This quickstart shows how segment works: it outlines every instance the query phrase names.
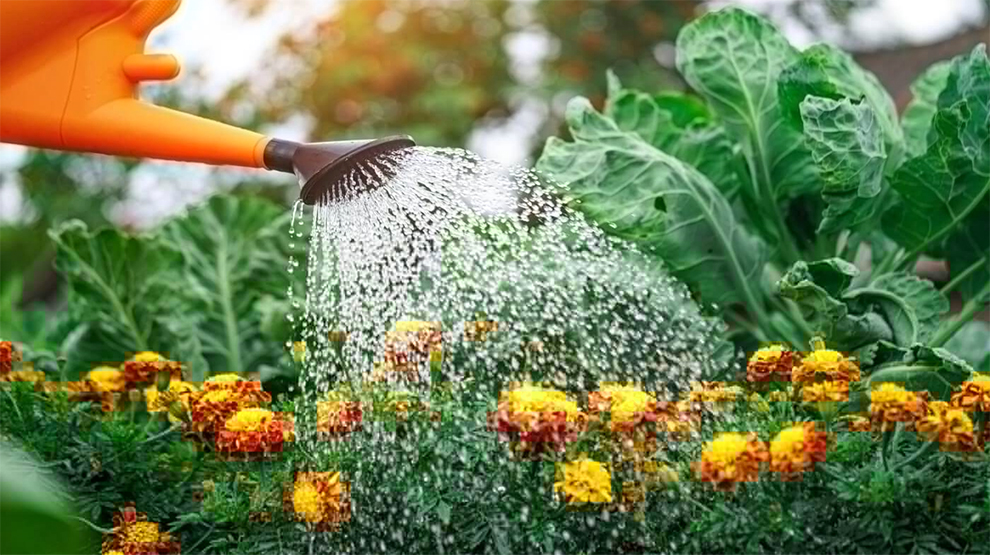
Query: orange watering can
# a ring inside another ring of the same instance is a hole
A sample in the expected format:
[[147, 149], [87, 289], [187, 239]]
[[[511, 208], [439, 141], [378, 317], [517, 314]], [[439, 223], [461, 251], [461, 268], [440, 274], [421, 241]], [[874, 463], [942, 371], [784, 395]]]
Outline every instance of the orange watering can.
[[140, 82], [170, 80], [179, 74], [179, 62], [173, 55], [144, 53], [148, 33], [176, 12], [181, 0], [0, 0], [0, 141], [43, 148], [145, 158], [269, 169], [296, 174], [302, 187], [301, 197], [308, 205], [340, 189], [333, 186], [356, 165], [373, 161], [383, 154], [414, 145], [411, 137], [397, 136], [365, 141], [345, 141], [303, 144], [272, 138], [233, 126], [143, 102], [137, 97]]

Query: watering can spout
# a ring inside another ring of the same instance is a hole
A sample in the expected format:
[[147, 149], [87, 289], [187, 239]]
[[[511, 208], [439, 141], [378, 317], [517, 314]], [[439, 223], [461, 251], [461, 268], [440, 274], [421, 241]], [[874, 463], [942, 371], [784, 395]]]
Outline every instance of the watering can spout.
[[149, 32], [176, 12], [181, 0], [1, 0], [0, 11], [0, 141], [44, 148], [121, 156], [271, 169], [298, 175], [305, 202], [312, 204], [322, 197], [349, 169], [382, 153], [414, 144], [408, 137], [393, 137], [371, 141], [345, 141], [307, 145], [274, 139], [252, 131], [140, 101], [137, 88], [142, 82], [169, 80], [179, 75], [179, 63], [172, 55], [143, 52]]

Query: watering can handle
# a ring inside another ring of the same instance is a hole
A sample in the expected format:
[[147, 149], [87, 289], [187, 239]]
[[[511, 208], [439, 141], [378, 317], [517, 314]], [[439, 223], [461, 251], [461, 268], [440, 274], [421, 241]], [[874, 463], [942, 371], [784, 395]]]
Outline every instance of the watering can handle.
[[175, 13], [182, 0], [0, 0], [4, 16], [36, 21], [52, 13], [64, 25], [51, 30], [50, 36], [33, 42], [10, 40], [4, 45], [0, 90], [0, 140], [39, 147], [143, 158], [151, 158], [264, 168], [264, 150], [270, 139], [258, 133], [139, 101], [138, 86], [145, 81], [173, 79], [179, 72], [179, 62], [173, 55], [145, 53], [145, 43], [151, 31]]

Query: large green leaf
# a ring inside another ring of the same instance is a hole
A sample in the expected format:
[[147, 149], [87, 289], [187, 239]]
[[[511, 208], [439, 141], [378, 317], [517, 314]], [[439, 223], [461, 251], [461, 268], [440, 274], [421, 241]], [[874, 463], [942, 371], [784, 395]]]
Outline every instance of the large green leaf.
[[754, 192], [768, 210], [777, 210], [776, 201], [819, 190], [817, 172], [798, 130], [786, 124], [778, 103], [777, 80], [780, 72], [798, 60], [798, 52], [773, 25], [761, 17], [737, 8], [726, 8], [703, 16], [683, 28], [677, 39], [677, 67], [689, 85], [707, 100], [721, 119], [730, 135], [741, 145], [748, 162], [752, 183], [758, 186]]
[[887, 153], [895, 160], [899, 158], [903, 143], [902, 131], [898, 123], [896, 108], [892, 99], [875, 76], [858, 65], [850, 55], [828, 44], [815, 44], [803, 51], [795, 62], [782, 72], [778, 84], [781, 109], [790, 123], [799, 128], [803, 125], [800, 106], [807, 96], [816, 96], [836, 100], [847, 99], [864, 103], [873, 111], [875, 123], [881, 130]]
[[871, 311], [855, 313], [839, 297], [859, 271], [855, 267], [841, 259], [835, 258], [810, 263], [800, 262], [793, 265], [777, 284], [780, 295], [797, 303], [803, 317], [817, 334], [821, 334], [831, 347], [843, 351], [853, 351], [865, 345], [881, 340], [891, 340], [894, 335], [889, 325], [881, 315]]
[[936, 332], [942, 317], [949, 309], [949, 300], [936, 289], [931, 281], [905, 274], [887, 274], [873, 281], [869, 286], [848, 291], [843, 295], [843, 299], [851, 304], [855, 311], [860, 313], [872, 310], [882, 315], [892, 331], [894, 343], [903, 347], [925, 342]]
[[698, 110], [694, 100], [684, 95], [676, 96], [669, 94], [659, 97], [623, 87], [614, 73], [608, 72], [608, 95], [603, 114], [612, 119], [620, 129], [635, 133], [655, 147], [691, 165], [707, 177], [726, 197], [732, 197], [740, 184], [740, 175], [745, 169], [741, 158], [722, 127], [713, 122], [710, 116]]
[[284, 245], [288, 238], [288, 224], [291, 214], [271, 202], [249, 197], [215, 196], [203, 205], [168, 223], [162, 228], [163, 240], [181, 254], [180, 274], [183, 282], [183, 309], [199, 315], [201, 320], [195, 330], [212, 373], [229, 372], [243, 373], [258, 370], [261, 363], [273, 364], [283, 350], [281, 344], [265, 337], [262, 332], [262, 313], [254, 307], [265, 294], [279, 299], [285, 296], [289, 283]]
[[977, 372], [990, 372], [990, 324], [976, 319], [967, 323], [946, 343], [944, 349], [967, 361]]
[[937, 399], [948, 400], [954, 388], [972, 376], [972, 368], [967, 362], [944, 349], [927, 347], [920, 344], [915, 344], [905, 359], [880, 366], [869, 375], [864, 385], [868, 391], [876, 383], [901, 383], [907, 389], [914, 391], [928, 391]]
[[932, 65], [919, 77], [910, 86], [913, 98], [904, 110], [901, 120], [905, 143], [905, 151], [907, 156], [913, 157], [923, 154], [927, 147], [927, 135], [937, 108], [938, 97], [944, 88], [952, 65], [950, 61], [943, 61]]
[[35, 460], [26, 453], [3, 441], [0, 445], [0, 519], [3, 523], [0, 539], [0, 553], [12, 555], [19, 554], [54, 554], [85, 553], [99, 544], [99, 536], [83, 526], [78, 520], [74, 520], [72, 501], [63, 486], [41, 468]]
[[69, 291], [69, 309], [76, 320], [84, 324], [66, 352], [70, 374], [76, 374], [98, 363], [124, 361], [131, 352], [154, 350], [186, 363], [194, 375], [203, 371], [203, 363], [195, 343], [188, 340], [186, 333], [195, 315], [182, 312], [174, 301], [181, 286], [177, 269], [182, 265], [179, 253], [151, 235], [131, 236], [111, 228], [91, 233], [81, 221], [69, 221], [49, 233], [57, 248], [56, 267], [67, 283]]
[[846, 228], [856, 228], [865, 223], [876, 221], [883, 197], [881, 193], [887, 156], [882, 132], [873, 109], [866, 102], [852, 103], [849, 99], [835, 100], [810, 95], [802, 102], [800, 108], [806, 142], [818, 167], [823, 184], [822, 196], [828, 205], [817, 233], [834, 233]]
[[[969, 248], [968, 241], [952, 237], [954, 232], [969, 233], [973, 229], [985, 236], [986, 224], [984, 207], [990, 193], [990, 131], [990, 65], [983, 47], [977, 47], [970, 55], [953, 60], [928, 136], [928, 146], [923, 154], [906, 161], [892, 176], [891, 185], [900, 195], [900, 202], [886, 212], [883, 221], [885, 232], [913, 253], [928, 252], [938, 255], [944, 254], [946, 239], [955, 250]], [[985, 270], [971, 278], [986, 283], [990, 276]], [[977, 259], [985, 253], [976, 251], [970, 258]], [[956, 272], [966, 268], [955, 267]]]
[[730, 207], [715, 187], [697, 170], [643, 141], [637, 134], [623, 131], [611, 120], [597, 113], [586, 99], [576, 97], [568, 105], [567, 118], [574, 141], [569, 143], [551, 137], [535, 167], [569, 186], [568, 194], [576, 207], [600, 224], [608, 232], [633, 241], [660, 255], [676, 275], [698, 291], [706, 303], [759, 302], [757, 284], [765, 258], [765, 246], [736, 223]]

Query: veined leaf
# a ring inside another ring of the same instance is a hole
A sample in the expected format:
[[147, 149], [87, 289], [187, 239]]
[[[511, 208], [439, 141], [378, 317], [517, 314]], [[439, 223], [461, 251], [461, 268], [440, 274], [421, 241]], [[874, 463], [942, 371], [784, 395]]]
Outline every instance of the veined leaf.
[[185, 363], [195, 372], [203, 364], [195, 345], [184, 340], [182, 326], [195, 315], [184, 314], [175, 303], [179, 277], [175, 269], [181, 265], [181, 259], [176, 251], [152, 236], [129, 236], [111, 228], [91, 233], [81, 221], [69, 221], [49, 233], [57, 248], [56, 267], [67, 282], [69, 289], [69, 309], [76, 319], [87, 326], [84, 334], [67, 353], [69, 373], [74, 375], [98, 363], [122, 361], [136, 351], [153, 350]]
[[[637, 91], [623, 88], [615, 74], [609, 71], [608, 78], [609, 89], [603, 114], [612, 119], [621, 130], [635, 133], [651, 145], [691, 165], [707, 177], [726, 196], [731, 198], [740, 185], [740, 177], [745, 171], [741, 156], [736, 152], [724, 129], [712, 121], [711, 115], [701, 111], [688, 96], [668, 94], [661, 98]], [[699, 107], [705, 110], [704, 104]]]
[[705, 303], [759, 302], [756, 287], [765, 259], [765, 246], [738, 225], [726, 200], [705, 177], [692, 167], [646, 143], [638, 135], [620, 130], [613, 121], [597, 113], [586, 99], [576, 98], [568, 105], [567, 117], [574, 143], [567, 143], [555, 138], [550, 138], [536, 168], [569, 185], [569, 193], [578, 208], [613, 234], [635, 242], [660, 255], [678, 277], [699, 291]]
[[[977, 229], [976, 241], [986, 234], [985, 212], [980, 208], [986, 206], [990, 192], [990, 135], [990, 65], [983, 47], [977, 47], [970, 55], [953, 60], [945, 87], [939, 97], [937, 110], [933, 118], [925, 153], [905, 162], [892, 176], [891, 185], [900, 195], [900, 202], [884, 214], [883, 222], [886, 233], [914, 254], [928, 252], [939, 255], [944, 254], [946, 239], [959, 259], [959, 249], [968, 249], [970, 240], [956, 238], [954, 232], [968, 235], [971, 229]], [[982, 271], [970, 278], [985, 283], [990, 279], [990, 273]], [[969, 257], [976, 260], [985, 253], [977, 251]]]
[[888, 155], [895, 161], [900, 157], [903, 146], [903, 134], [898, 122], [896, 109], [892, 99], [875, 76], [858, 65], [850, 55], [830, 45], [819, 43], [811, 46], [803, 51], [795, 62], [783, 71], [779, 80], [779, 96], [783, 113], [790, 123], [800, 129], [803, 124], [800, 106], [807, 96], [816, 96], [836, 100], [846, 99], [865, 104], [873, 111], [875, 122], [880, 128]]
[[280, 241], [288, 237], [288, 219], [292, 215], [273, 203], [250, 197], [216, 196], [203, 205], [166, 224], [161, 231], [164, 240], [182, 254], [183, 302], [186, 310], [199, 314], [203, 320], [195, 329], [211, 371], [215, 373], [228, 372], [243, 373], [255, 370], [263, 363], [273, 365], [283, 351], [281, 344], [265, 338], [262, 333], [261, 314], [254, 306], [265, 293], [278, 298], [283, 297], [288, 287], [287, 260], [280, 248]]
[[863, 224], [875, 221], [882, 206], [882, 187], [887, 156], [880, 125], [872, 108], [865, 102], [854, 104], [848, 98], [838, 101], [811, 95], [802, 102], [800, 108], [806, 142], [818, 167], [823, 184], [822, 197], [828, 204], [817, 233], [834, 233], [846, 228], [856, 228]]
[[944, 348], [967, 362], [978, 372], [990, 372], [990, 324], [977, 320], [973, 320], [964, 325], [946, 344]]
[[937, 103], [939, 95], [946, 85], [951, 66], [951, 61], [943, 61], [932, 65], [918, 78], [910, 86], [913, 98], [906, 108], [901, 119], [901, 124], [905, 141], [906, 156], [913, 157], [923, 154], [927, 148], [927, 137], [931, 124], [932, 119], [937, 109]]
[[858, 272], [854, 266], [840, 259], [834, 258], [812, 263], [799, 262], [793, 265], [778, 283], [779, 294], [796, 302], [804, 318], [817, 333], [821, 334], [832, 348], [843, 351], [851, 351], [880, 340], [891, 340], [893, 336], [892, 330], [882, 316], [872, 311], [853, 313], [848, 305], [838, 298], [849, 282]]
[[776, 201], [816, 191], [820, 188], [816, 169], [797, 129], [786, 124], [778, 103], [777, 78], [783, 70], [798, 60], [798, 52], [773, 25], [763, 18], [738, 8], [726, 8], [703, 16], [683, 28], [677, 39], [677, 67], [690, 86], [707, 100], [723, 122], [730, 136], [739, 142], [747, 159], [752, 183], [757, 186], [753, 193], [767, 209], [777, 210]]
[[905, 274], [887, 274], [876, 279], [867, 287], [849, 291], [843, 295], [843, 299], [860, 308], [856, 312], [876, 311], [883, 315], [893, 333], [894, 343], [903, 347], [926, 342], [937, 330], [943, 316], [949, 309], [949, 301], [936, 289], [931, 281]]
[[954, 388], [972, 376], [972, 368], [968, 363], [944, 349], [932, 348], [919, 344], [911, 346], [911, 352], [905, 360], [881, 366], [869, 375], [865, 383], [867, 391], [877, 383], [900, 383], [907, 389], [914, 391], [928, 390], [936, 399], [948, 400]]

